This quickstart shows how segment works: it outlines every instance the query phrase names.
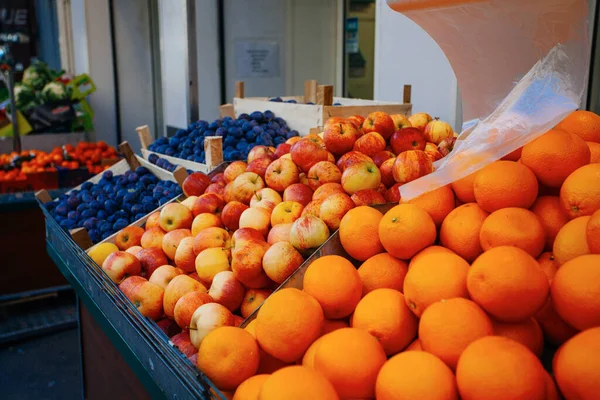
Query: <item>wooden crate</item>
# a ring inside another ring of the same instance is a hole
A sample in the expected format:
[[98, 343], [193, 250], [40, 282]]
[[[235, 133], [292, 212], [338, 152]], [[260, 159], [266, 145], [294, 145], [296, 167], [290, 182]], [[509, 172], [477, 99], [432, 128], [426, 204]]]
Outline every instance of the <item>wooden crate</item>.
[[[236, 93], [232, 104], [222, 105], [220, 109], [221, 117], [228, 116], [235, 118], [244, 113], [250, 114], [250, 112], [271, 110], [276, 116], [284, 119], [290, 128], [298, 131], [301, 137], [309, 134], [311, 128], [320, 127], [331, 117], [340, 117], [345, 118], [355, 115], [367, 117], [370, 112], [381, 111], [391, 114], [402, 114], [408, 116], [412, 113], [411, 94], [411, 85], [404, 86], [403, 103], [335, 97], [333, 95], [333, 86], [318, 85], [316, 80], [305, 81], [305, 95], [299, 96], [280, 97], [284, 100], [295, 100], [299, 103], [271, 102], [267, 97], [244, 97], [244, 85], [242, 81], [236, 82]], [[308, 101], [314, 102], [314, 105], [302, 104]], [[340, 103], [340, 106], [333, 106], [334, 103]]]

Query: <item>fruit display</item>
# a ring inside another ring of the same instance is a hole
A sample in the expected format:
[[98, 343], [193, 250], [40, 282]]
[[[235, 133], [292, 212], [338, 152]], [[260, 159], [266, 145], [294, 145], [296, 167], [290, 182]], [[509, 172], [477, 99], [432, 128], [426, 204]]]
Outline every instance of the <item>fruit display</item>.
[[219, 136], [223, 138], [223, 157], [225, 161], [245, 160], [253, 147], [257, 145], [270, 146], [276, 146], [293, 137], [298, 136], [298, 132], [288, 128], [286, 121], [278, 117], [272, 112], [268, 110], [264, 112], [253, 112], [249, 114], [242, 114], [237, 118], [225, 117], [212, 122], [198, 121], [189, 125], [187, 129], [179, 129], [172, 138], [161, 137], [148, 146], [149, 150], [158, 153], [200, 163], [205, 163], [206, 159], [204, 148], [204, 137]]

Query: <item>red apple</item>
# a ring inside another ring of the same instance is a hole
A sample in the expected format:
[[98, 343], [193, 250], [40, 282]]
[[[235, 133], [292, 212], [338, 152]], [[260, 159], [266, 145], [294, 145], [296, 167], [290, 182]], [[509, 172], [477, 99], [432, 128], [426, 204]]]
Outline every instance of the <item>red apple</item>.
[[125, 280], [118, 286], [143, 316], [156, 320], [160, 319], [163, 314], [163, 301], [164, 289], [158, 285], [154, 284], [139, 276], [132, 276], [125, 279]]
[[219, 196], [224, 199], [225, 197], [225, 186], [221, 184], [218, 184], [214, 183], [210, 185], [209, 185], [205, 191], [205, 194], [213, 193]]
[[219, 214], [224, 207], [225, 203], [222, 197], [216, 194], [212, 193], [205, 193], [197, 198], [192, 207], [192, 213], [194, 217], [202, 213], [208, 213]]
[[271, 212], [264, 208], [249, 208], [242, 213], [240, 217], [239, 224], [240, 228], [251, 228], [255, 229], [261, 233], [265, 238], [267, 234], [269, 229], [270, 223]]
[[384, 139], [384, 141], [390, 138], [390, 137], [396, 129], [393, 121], [391, 117], [386, 113], [377, 111], [370, 113], [363, 123], [362, 128], [364, 133], [367, 134], [371, 132], [376, 132], [380, 134]]
[[247, 159], [248, 164], [257, 159], [264, 157], [270, 158], [271, 160], [275, 160], [274, 151], [269, 147], [260, 145], [256, 145], [258, 146], [255, 146], [249, 151]]
[[163, 301], [163, 306], [166, 317], [174, 318], [174, 308], [178, 300], [184, 295], [190, 292], [198, 291], [205, 292], [207, 291], [206, 287], [201, 283], [191, 277], [182, 274], [175, 277], [171, 280], [165, 289]]
[[337, 193], [324, 199], [320, 207], [320, 217], [327, 225], [331, 232], [338, 229], [342, 218], [349, 210], [355, 207], [353, 200], [346, 193]]
[[354, 144], [360, 136], [358, 129], [353, 123], [345, 121], [339, 123], [329, 124], [325, 130], [323, 136], [323, 140], [327, 150], [334, 154], [339, 156], [351, 150], [352, 150]]
[[215, 184], [219, 184], [223, 186], [225, 186], [227, 183], [227, 179], [226, 181], [224, 172], [221, 172], [216, 174], [211, 178], [211, 182]]
[[307, 138], [303, 138], [293, 145], [290, 150], [292, 160], [302, 171], [307, 172], [315, 164], [320, 161], [328, 161], [328, 154], [326, 149], [312, 140]]
[[160, 229], [160, 211], [156, 211], [151, 214], [150, 215], [147, 219], [145, 225], [145, 229], [148, 230], [155, 227], [159, 227]]
[[271, 214], [271, 226], [275, 226], [279, 224], [289, 223], [293, 222], [301, 216], [304, 207], [300, 203], [293, 201], [287, 201], [278, 204], [273, 210]]
[[426, 143], [425, 137], [422, 131], [416, 128], [408, 127], [409, 128], [404, 128], [397, 131], [391, 137], [390, 141], [393, 151], [397, 154], [410, 150], [424, 150]]
[[247, 318], [268, 298], [271, 293], [271, 290], [251, 289], [246, 291], [242, 304], [240, 308], [241, 314], [243, 318]]
[[178, 203], [169, 203], [164, 206], [160, 213], [160, 225], [163, 230], [167, 232], [178, 229], [189, 229], [191, 226], [193, 218], [192, 212], [185, 206]]
[[297, 136], [295, 136], [291, 138], [285, 141], [287, 142], [284, 142], [291, 145], [291, 146], [296, 143], [300, 140], [301, 140], [301, 137]]
[[379, 152], [386, 150], [386, 142], [384, 138], [377, 132], [369, 132], [358, 139], [354, 144], [353, 150], [364, 154], [370, 157], [372, 157]]
[[363, 132], [362, 131], [362, 126], [366, 118], [360, 115], [354, 115], [349, 117], [348, 116], [347, 120], [355, 125], [358, 129], [359, 133], [359, 137], [363, 135], [365, 133]]
[[236, 231], [239, 227], [239, 219], [244, 210], [249, 209], [248, 205], [242, 203], [237, 201], [233, 201], [226, 204], [223, 209], [221, 213], [221, 219], [224, 226], [230, 231]]
[[196, 216], [193, 221], [191, 229], [191, 235], [195, 236], [201, 231], [206, 228], [211, 227], [223, 227], [222, 220], [221, 222], [220, 216], [214, 214], [208, 213], [203, 213]]
[[385, 150], [375, 154], [372, 159], [376, 166], [379, 168], [383, 162], [389, 159], [395, 159], [396, 155], [392, 152], [387, 150]]
[[162, 265], [154, 270], [154, 272], [150, 275], [148, 280], [153, 283], [157, 284], [163, 288], [163, 289], [167, 287], [169, 282], [174, 278], [179, 275], [183, 274], [183, 271], [170, 265]]
[[235, 314], [233, 315], [234, 319], [234, 324], [233, 326], [237, 327], [241, 327], [245, 319], [242, 317], [238, 315]]
[[456, 137], [450, 137], [452, 138], [448, 138], [441, 141], [438, 146], [438, 150], [443, 157], [449, 154], [453, 149], [456, 142]]
[[268, 157], [262, 157], [256, 159], [249, 163], [247, 167], [246, 172], [253, 172], [257, 174], [264, 179], [267, 168], [272, 161], [272, 158]]
[[233, 182], [228, 182], [230, 183], [227, 183], [223, 190], [223, 197], [226, 203], [232, 202], [233, 201], [237, 201], [235, 198], [235, 194], [233, 188]]
[[424, 151], [416, 150], [409, 150], [398, 155], [393, 166], [393, 175], [396, 182], [403, 184], [412, 181], [430, 173], [433, 172], [433, 166], [430, 159]]
[[454, 132], [450, 124], [449, 124], [436, 118], [427, 124], [424, 130], [424, 134], [426, 141], [438, 144], [444, 140], [454, 137]]
[[150, 248], [146, 249], [142, 249], [136, 256], [140, 262], [142, 270], [142, 275], [147, 278], [151, 277], [155, 270], [160, 267], [168, 264], [168, 260], [163, 251], [156, 248]]
[[223, 248], [207, 248], [199, 253], [195, 260], [195, 268], [201, 283], [209, 287], [211, 285], [215, 275], [222, 271], [230, 270], [230, 249], [222, 247]]
[[[162, 246], [162, 250], [167, 257], [171, 260], [173, 260], [178, 246], [183, 238], [190, 237], [193, 233], [188, 229], [176, 229], [176, 230], [169, 232], [163, 237]], [[166, 262], [160, 265], [167, 264]]]
[[[172, 320], [168, 318], [163, 318], [157, 321], [156, 320], [156, 324], [160, 329], [160, 330], [164, 332], [167, 337], [171, 338], [181, 333], [181, 328]], [[191, 346], [191, 341], [190, 344]]]
[[382, 182], [377, 190], [377, 192], [378, 192], [384, 196], [385, 198], [385, 194], [387, 190], [387, 188]]
[[345, 192], [351, 195], [357, 191], [367, 189], [377, 189], [381, 182], [381, 175], [379, 170], [373, 162], [369, 161], [364, 162], [347, 167], [343, 173], [341, 182]]
[[[323, 199], [319, 200], [314, 200], [309, 203], [303, 210], [301, 216], [310, 215], [317, 217], [320, 217], [320, 207], [323, 201]], [[342, 191], [338, 192], [333, 192], [336, 193], [345, 193]]]
[[295, 271], [300, 267], [304, 260], [301, 254], [288, 242], [277, 242], [270, 247], [265, 253], [263, 257], [263, 268], [268, 277], [276, 283], [281, 284]]
[[433, 143], [429, 142], [427, 142], [424, 150], [427, 155], [428, 155], [432, 162], [434, 162], [444, 157], [442, 153], [438, 150], [438, 146]]
[[326, 183], [321, 186], [315, 190], [314, 195], [313, 193], [312, 201], [321, 201], [331, 195], [335, 193], [345, 193], [341, 183]]
[[[193, 206], [195, 202], [198, 198], [198, 196], [189, 196], [184, 200], [179, 203], [185, 206], [189, 209], [192, 210]], [[206, 191], [205, 192], [206, 194]]]
[[172, 337], [170, 340], [175, 347], [187, 357], [193, 356], [191, 355], [197, 354], [198, 350], [192, 343], [190, 338], [189, 331], [186, 330]]
[[278, 204], [282, 201], [281, 195], [273, 189], [268, 187], [260, 190], [256, 192], [250, 201], [250, 207], [255, 207], [264, 208], [270, 211]]
[[113, 282], [118, 284], [126, 278], [130, 276], [140, 275], [141, 271], [141, 264], [137, 257], [124, 251], [117, 251], [110, 254], [104, 261], [101, 267]]
[[159, 227], [152, 227], [154, 228], [147, 229], [142, 236], [141, 241], [141, 247], [146, 248], [153, 248], [162, 249], [162, 241], [166, 233]]
[[184, 329], [188, 329], [190, 326], [192, 316], [197, 309], [204, 304], [213, 303], [214, 299], [209, 294], [198, 291], [194, 291], [185, 294], [176, 302], [173, 313], [174, 313], [174, 319], [178, 326]]
[[133, 246], [137, 246], [141, 244], [141, 238], [144, 232], [144, 229], [138, 226], [128, 226], [118, 232], [115, 239], [115, 243], [120, 250], [126, 250]]
[[393, 166], [395, 162], [395, 158], [392, 158], [385, 161], [380, 167], [381, 181], [386, 187], [390, 187], [396, 183], [394, 179], [393, 172]]
[[232, 313], [225, 307], [217, 303], [206, 303], [197, 308], [192, 317], [190, 324], [190, 339], [197, 350], [206, 336], [219, 327], [224, 326], [233, 326], [234, 320]]
[[320, 186], [326, 183], [339, 183], [341, 180], [341, 173], [339, 169], [335, 164], [328, 161], [322, 161], [313, 165], [310, 169], [307, 174], [309, 185], [311, 189], [316, 190]]
[[206, 189], [211, 183], [211, 179], [205, 174], [201, 172], [193, 172], [184, 179], [182, 186], [183, 193], [188, 197], [191, 196], [199, 196], [204, 193]]
[[386, 201], [383, 195], [376, 190], [372, 189], [368, 189], [364, 190], [361, 190], [354, 193], [351, 198], [356, 206], [369, 206], [377, 204], [385, 204]]
[[390, 115], [390, 116], [394, 123], [395, 128], [395, 132], [396, 131], [403, 128], [412, 127], [412, 125], [408, 118], [405, 115], [401, 114], [392, 114], [394, 115]]
[[347, 119], [342, 117], [331, 117], [327, 119], [324, 124], [323, 129], [324, 130], [328, 129], [331, 125], [333, 125], [347, 122]]
[[179, 268], [186, 272], [195, 272], [195, 261], [196, 255], [194, 251], [194, 246], [195, 238], [190, 236], [184, 238], [180, 241], [175, 253], [174, 260], [175, 265]]
[[233, 191], [234, 200], [241, 202], [245, 204], [249, 204], [250, 200], [254, 194], [256, 192], [266, 186], [265, 185], [263, 180], [258, 174], [251, 172], [244, 172], [237, 177], [233, 182], [231, 190]]
[[245, 293], [245, 289], [241, 282], [236, 279], [232, 271], [223, 271], [216, 274], [210, 287], [208, 293], [214, 300], [216, 302], [224, 306], [232, 312], [240, 307]]
[[304, 215], [293, 223], [290, 233], [290, 242], [295, 248], [301, 252], [317, 248], [323, 244], [329, 237], [329, 229], [325, 223], [321, 219], [311, 215]]
[[250, 281], [258, 277], [263, 273], [262, 264], [263, 257], [269, 246], [264, 240], [256, 241], [251, 240], [236, 246], [232, 253], [231, 271], [232, 270], [235, 277], [245, 285]]
[[267, 186], [277, 191], [281, 192], [291, 185], [299, 182], [299, 176], [300, 172], [294, 161], [284, 158], [279, 158], [269, 165], [265, 174], [265, 178]]
[[423, 131], [428, 123], [432, 120], [432, 118], [429, 114], [425, 113], [418, 113], [411, 115], [408, 119], [412, 126]]
[[193, 239], [193, 251], [196, 256], [205, 249], [210, 248], [226, 248], [230, 247], [230, 236], [228, 232], [222, 228], [218, 227], [209, 227], [200, 231]]
[[387, 190], [384, 196], [387, 202], [390, 203], [398, 203], [400, 200], [400, 193], [399, 189], [402, 184], [398, 183], [396, 183], [391, 187]]
[[247, 167], [247, 163], [242, 161], [234, 161], [227, 166], [224, 172], [224, 179], [226, 183], [232, 182], [241, 174], [245, 172]]
[[131, 246], [133, 247], [129, 247], [126, 251], [127, 252], [134, 255], [135, 256], [144, 248], [140, 246]]
[[308, 186], [304, 184], [300, 183], [296, 183], [291, 185], [287, 187], [283, 193], [283, 201], [296, 201], [300, 203], [305, 206], [312, 200], [313, 190]]
[[273, 226], [269, 232], [267, 239], [267, 243], [271, 245], [277, 242], [284, 241], [289, 243], [290, 233], [292, 222], [288, 223], [284, 223]]
[[336, 164], [339, 169], [343, 173], [345, 169], [349, 166], [365, 161], [374, 161], [371, 157], [357, 151], [352, 151], [347, 153], [340, 157]]
[[275, 155], [276, 158], [279, 158], [285, 154], [287, 154], [289, 153], [291, 148], [291, 144], [286, 143], [282, 143], [277, 146], [274, 156]]
[[260, 232], [253, 228], [240, 228], [233, 233], [231, 239], [231, 244], [234, 249], [237, 247], [242, 246], [244, 242], [253, 240], [258, 241], [264, 241], [265, 238]]

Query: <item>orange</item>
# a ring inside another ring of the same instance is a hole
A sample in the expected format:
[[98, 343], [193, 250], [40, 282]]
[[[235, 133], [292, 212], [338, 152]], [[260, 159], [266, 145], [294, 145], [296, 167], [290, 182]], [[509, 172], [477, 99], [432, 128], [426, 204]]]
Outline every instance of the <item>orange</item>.
[[491, 320], [481, 308], [472, 301], [461, 298], [454, 298], [433, 303], [423, 314], [419, 324], [419, 337], [422, 349], [435, 355], [447, 364], [451, 369], [455, 369], [460, 355], [467, 346], [476, 339], [493, 334], [493, 329]]
[[557, 313], [554, 307], [551, 297], [550, 297], [542, 308], [536, 313], [535, 318], [538, 322], [542, 330], [547, 341], [555, 345], [560, 345], [570, 338], [574, 336], [578, 331], [574, 328], [566, 323]]
[[221, 390], [232, 391], [244, 381], [256, 373], [259, 363], [259, 349], [255, 339], [248, 332], [241, 328], [224, 326], [211, 331], [203, 340], [198, 351], [197, 367]]
[[530, 209], [533, 213], [537, 215], [545, 231], [545, 249], [550, 250], [552, 249], [555, 238], [559, 231], [569, 220], [560, 203], [560, 199], [556, 196], [540, 196]]
[[528, 252], [531, 256], [536, 257], [543, 251], [546, 239], [546, 233], [539, 218], [531, 211], [520, 208], [508, 207], [492, 212], [485, 220], [481, 227], [480, 234], [480, 244], [484, 251], [501, 246], [516, 246]]
[[515, 162], [519, 160], [521, 158], [523, 147], [521, 147], [517, 149], [503, 157], [502, 158], [501, 160], [515, 161]]
[[362, 296], [376, 289], [383, 288], [388, 288], [402, 291], [405, 277], [408, 269], [407, 263], [392, 256], [388, 253], [380, 253], [368, 259], [358, 268], [358, 272], [363, 284]]
[[326, 319], [323, 325], [323, 327], [321, 333], [323, 335], [335, 331], [335, 330], [344, 328], [349, 327], [349, 325], [346, 321], [342, 320], [332, 320]]
[[339, 400], [339, 398], [330, 382], [322, 375], [312, 369], [302, 366], [291, 366], [282, 369], [274, 373], [267, 378], [263, 384], [257, 400], [305, 400], [309, 399], [330, 400]]
[[304, 277], [303, 284], [304, 291], [315, 298], [322, 307], [325, 317], [329, 319], [337, 319], [345, 317], [351, 314], [358, 303], [362, 295], [362, 282], [357, 271], [350, 261], [342, 257], [335, 255], [328, 255], [317, 259], [310, 264], [306, 270]]
[[384, 214], [373, 208], [366, 206], [361, 206], [350, 210], [345, 214], [341, 220], [339, 228], [339, 235], [342, 246], [347, 253], [352, 257], [360, 261], [364, 261], [373, 256], [384, 251], [383, 247], [379, 239], [378, 233], [379, 223]]
[[474, 181], [474, 193], [476, 201], [480, 206], [484, 210], [491, 213], [502, 208], [511, 207], [529, 208], [534, 202], [538, 194], [538, 183], [535, 175], [529, 168], [519, 163], [508, 161], [496, 161], [482, 168], [476, 175]]
[[600, 209], [600, 163], [595, 163], [584, 166], [578, 169], [567, 177], [560, 190], [560, 198], [561, 204], [567, 215], [571, 219], [582, 216], [588, 216], [593, 214], [596, 210]]
[[458, 200], [465, 203], [475, 202], [474, 187], [474, 183], [475, 177], [478, 171], [477, 171], [465, 177], [455, 181], [451, 185], [451, 186]]
[[440, 359], [430, 353], [413, 351], [400, 353], [387, 361], [380, 370], [376, 383], [376, 400], [420, 399], [437, 400], [458, 400], [458, 394], [454, 374]]
[[560, 397], [555, 383], [554, 380], [551, 375], [547, 372], [545, 373], [546, 393], [546, 400], [560, 400]]
[[587, 241], [587, 226], [591, 218], [588, 215], [570, 220], [558, 233], [555, 239], [553, 249], [553, 253], [558, 264], [561, 265], [570, 260], [581, 255], [588, 254], [591, 252]]
[[440, 240], [443, 245], [468, 261], [472, 262], [475, 258], [483, 252], [481, 246], [479, 237], [480, 231], [484, 221], [489, 214], [479, 207], [478, 203], [468, 203], [460, 206], [451, 211], [444, 220], [441, 226], [440, 233]]
[[[257, 374], [269, 374], [289, 365], [289, 364], [270, 355], [263, 350], [259, 348], [260, 358]], [[252, 335], [256, 340], [256, 333], [255, 329], [256, 323], [255, 319], [248, 323], [248, 324], [244, 329]]]
[[400, 200], [401, 203], [412, 204], [419, 206], [429, 214], [437, 227], [439, 227], [448, 214], [455, 208], [456, 200], [452, 189], [449, 184], [438, 188], [432, 191], [430, 191], [408, 201]]
[[435, 246], [430, 246], [424, 249], [415, 255], [410, 261], [408, 267], [409, 270], [415, 262], [416, 262], [422, 257], [434, 254], [456, 254], [452, 251], [445, 247], [434, 245]]
[[472, 299], [488, 313], [498, 320], [505, 322], [515, 322], [522, 321], [534, 315], [545, 304], [549, 291], [548, 279], [533, 257], [519, 248], [510, 246], [499, 246], [484, 253], [472, 264], [467, 277], [467, 288]]
[[546, 275], [550, 284], [551, 284], [558, 269], [559, 265], [554, 256], [551, 252], [545, 252], [540, 255], [537, 260], [542, 270]]
[[585, 143], [589, 146], [591, 156], [590, 157], [590, 163], [600, 163], [600, 143], [590, 142], [589, 141]]
[[236, 390], [233, 397], [233, 400], [258, 400], [258, 397], [264, 383], [270, 375], [266, 374], [260, 374], [249, 378], [244, 381]]
[[577, 329], [582, 330], [595, 326], [600, 326], [600, 273], [600, 254], [578, 256], [562, 265], [557, 272], [553, 281], [551, 291], [553, 303], [557, 312], [563, 320]]
[[537, 321], [533, 318], [529, 318], [521, 322], [513, 323], [505, 323], [493, 320], [492, 321], [494, 332], [495, 335], [505, 337], [516, 341], [522, 344], [531, 350], [538, 358], [542, 355], [544, 344], [543, 333]]
[[468, 346], [460, 357], [456, 371], [456, 379], [459, 392], [462, 400], [479, 400], [483, 399], [496, 400], [516, 399], [539, 400], [545, 400], [546, 384], [545, 372], [540, 362], [531, 351], [521, 344], [508, 338], [496, 336], [488, 336], [475, 341]]
[[364, 330], [353, 328], [344, 328], [330, 333], [322, 337], [314, 355], [314, 369], [323, 374], [333, 385], [340, 398], [358, 399], [373, 398], [375, 394], [375, 382], [380, 369], [386, 361], [386, 355], [378, 341]]
[[551, 187], [559, 187], [570, 174], [580, 167], [590, 162], [590, 150], [583, 139], [574, 134], [557, 129], [552, 129], [523, 147], [521, 159], [521, 163], [531, 169], [538, 179], [541, 184]]
[[317, 300], [308, 294], [297, 289], [291, 288], [285, 288], [274, 293], [265, 301], [257, 314], [255, 328], [257, 341], [263, 350], [274, 357], [286, 362], [294, 362], [300, 359], [312, 342], [319, 337], [324, 321], [323, 311]]
[[406, 276], [404, 283], [404, 294], [406, 303], [412, 312], [419, 318], [429, 306], [437, 301], [457, 297], [469, 298], [466, 282], [469, 265], [464, 259], [457, 255], [452, 253], [435, 253], [422, 256], [413, 263]]
[[379, 342], [388, 356], [398, 353], [408, 345], [416, 336], [418, 324], [417, 318], [413, 315], [405, 303], [404, 295], [395, 289], [383, 289], [377, 289], [367, 294], [358, 304], [353, 315], [352, 323], [352, 327], [365, 330], [375, 337]]
[[576, 135], [586, 141], [600, 143], [600, 116], [590, 111], [578, 110], [572, 113], [568, 116], [556, 126], [556, 129], [560, 129]]
[[598, 210], [589, 218], [586, 228], [586, 235], [587, 243], [589, 247], [591, 253], [600, 254], [600, 210]]
[[412, 204], [400, 204], [388, 211], [381, 220], [379, 226], [379, 238], [385, 250], [393, 256], [402, 259], [409, 259], [417, 253], [434, 242], [437, 235], [435, 224], [429, 214], [421, 208]]
[[416, 338], [418, 339], [416, 339], [403, 350], [405, 351], [423, 351], [421, 344], [420, 339]]
[[600, 392], [600, 326], [583, 331], [564, 343], [555, 355], [553, 363], [553, 369], [556, 380], [560, 390], [566, 399], [597, 399]]
[[309, 368], [314, 369], [314, 357], [316, 353], [316, 351], [321, 342], [321, 338], [319, 338], [311, 344], [305, 353], [302, 359], [301, 364], [302, 365]]

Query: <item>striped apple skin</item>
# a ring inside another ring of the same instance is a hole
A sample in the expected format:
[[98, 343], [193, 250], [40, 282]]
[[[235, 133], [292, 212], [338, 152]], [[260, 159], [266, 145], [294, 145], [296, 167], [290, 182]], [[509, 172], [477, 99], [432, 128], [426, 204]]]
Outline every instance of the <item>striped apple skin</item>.
[[431, 160], [425, 152], [420, 150], [410, 150], [402, 153], [397, 156], [393, 166], [393, 174], [395, 182], [403, 184], [412, 181], [430, 173], [433, 172], [433, 165]]

